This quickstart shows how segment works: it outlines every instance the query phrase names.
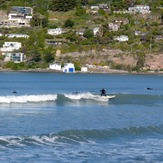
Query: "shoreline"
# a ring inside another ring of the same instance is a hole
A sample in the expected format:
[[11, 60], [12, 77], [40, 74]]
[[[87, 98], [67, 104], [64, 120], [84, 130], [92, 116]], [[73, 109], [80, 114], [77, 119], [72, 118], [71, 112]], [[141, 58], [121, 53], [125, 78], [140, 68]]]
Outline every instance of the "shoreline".
[[[91, 69], [89, 68], [87, 72], [76, 71], [73, 73], [89, 74], [140, 74], [149, 75], [147, 74], [151, 75], [151, 74], [155, 75], [159, 75], [159, 74], [163, 75], [163, 71], [154, 71], [138, 72], [129, 72], [125, 70], [108, 69], [104, 68], [91, 68]], [[44, 69], [38, 68], [36, 69], [20, 70], [3, 69], [0, 69], [0, 72], [34, 72], [47, 73], [45, 72], [50, 73], [63, 73], [65, 72], [49, 69]]]

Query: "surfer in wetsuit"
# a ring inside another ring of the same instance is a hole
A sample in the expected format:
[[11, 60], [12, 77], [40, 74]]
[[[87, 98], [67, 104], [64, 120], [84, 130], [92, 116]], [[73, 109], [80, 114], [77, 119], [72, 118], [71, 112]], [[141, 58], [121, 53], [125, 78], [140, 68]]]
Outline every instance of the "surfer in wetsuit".
[[106, 92], [104, 88], [100, 90], [101, 94], [99, 95], [103, 96], [106, 96]]
[[145, 89], [149, 90], [153, 90], [153, 88], [148, 87]]

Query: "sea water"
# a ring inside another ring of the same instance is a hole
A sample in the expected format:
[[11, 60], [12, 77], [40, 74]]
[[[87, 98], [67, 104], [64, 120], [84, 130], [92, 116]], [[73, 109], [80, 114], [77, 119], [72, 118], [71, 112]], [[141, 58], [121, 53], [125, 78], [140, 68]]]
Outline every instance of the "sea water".
[[[1, 72], [0, 77], [0, 162], [7, 163], [23, 163], [30, 162], [35, 163], [39, 162], [44, 163], [96, 163], [148, 163], [163, 162], [163, 75], [144, 75], [122, 74], [81, 74], [43, 73], [15, 72]], [[116, 95], [115, 99], [106, 99], [99, 96], [99, 90], [103, 88], [106, 90], [108, 95]], [[150, 90], [146, 88], [153, 88]]]

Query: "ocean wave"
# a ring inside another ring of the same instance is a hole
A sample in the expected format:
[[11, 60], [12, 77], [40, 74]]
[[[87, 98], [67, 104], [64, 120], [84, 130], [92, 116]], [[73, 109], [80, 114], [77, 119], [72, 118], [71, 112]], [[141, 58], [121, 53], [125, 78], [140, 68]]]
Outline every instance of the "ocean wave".
[[138, 94], [116, 94], [116, 98], [113, 100], [109, 102], [113, 103], [117, 105], [120, 104], [120, 105], [123, 104], [130, 104], [145, 105], [156, 105], [161, 104], [162, 106], [163, 102], [163, 95], [154, 95]]
[[103, 98], [103, 97], [97, 94], [93, 94], [88, 92], [84, 93], [76, 93], [64, 94], [65, 97], [70, 99], [73, 100], [81, 100], [82, 99], [89, 100], [104, 101], [108, 101], [108, 99], [107, 98]]
[[108, 101], [108, 99], [104, 98], [100, 97], [102, 96], [92, 94], [90, 93], [69, 93], [69, 94], [64, 93], [62, 94], [51, 94], [35, 95], [20, 95], [4, 96], [0, 96], [0, 103], [4, 103], [8, 104], [13, 103], [27, 103], [31, 102], [36, 103], [42, 102], [55, 101], [65, 103], [70, 100], [73, 101], [87, 100], [104, 101]]
[[40, 135], [28, 136], [0, 136], [0, 148], [4, 148], [28, 146], [40, 146], [44, 145], [51, 146], [60, 146], [66, 144], [79, 144], [84, 143], [93, 144], [104, 140], [104, 142], [118, 139], [123, 138], [123, 139], [131, 137], [132, 139], [135, 138], [145, 138], [146, 135], [149, 139], [150, 136], [156, 136], [160, 135], [162, 138], [163, 132], [163, 125], [159, 125], [161, 126], [146, 126], [148, 127], [142, 126], [136, 127], [120, 128], [116, 128], [105, 130], [69, 130], [61, 131], [57, 133], [53, 133]]
[[111, 99], [108, 99], [108, 98], [104, 96], [100, 96], [100, 95], [87, 92], [83, 92], [85, 93], [71, 93], [55, 94], [51, 94], [31, 95], [20, 95], [4, 96], [0, 96], [0, 104], [6, 103], [4, 104], [19, 103], [32, 103], [51, 102], [55, 102], [58, 104], [66, 104], [69, 102], [74, 103], [78, 102], [78, 104], [81, 103], [81, 105], [87, 102], [96, 103], [106, 103], [113, 104], [119, 105], [120, 104], [133, 104], [148, 105], [163, 104], [163, 95], [154, 95], [134, 94], [116, 94], [115, 98]]
[[14, 96], [16, 95], [10, 96], [0, 96], [0, 103], [9, 103], [7, 104], [14, 103], [20, 103], [35, 102], [42, 102], [51, 101], [55, 101], [57, 99], [57, 95], [53, 94], [49, 94], [45, 95], [28, 95]]

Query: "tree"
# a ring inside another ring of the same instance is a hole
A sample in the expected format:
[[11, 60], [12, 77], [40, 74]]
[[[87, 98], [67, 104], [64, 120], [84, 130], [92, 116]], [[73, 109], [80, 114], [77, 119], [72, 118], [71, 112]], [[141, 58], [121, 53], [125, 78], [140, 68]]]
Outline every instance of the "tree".
[[124, 0], [113, 0], [112, 5], [111, 5], [113, 9], [113, 10], [117, 10], [124, 9], [126, 7], [125, 4]]
[[45, 62], [49, 63], [50, 62], [54, 60], [54, 56], [52, 50], [52, 48], [48, 47], [50, 48], [45, 49], [45, 50], [44, 54], [45, 52], [44, 58]]
[[34, 14], [32, 19], [30, 23], [32, 27], [36, 26], [40, 26], [44, 28], [48, 26], [48, 20], [45, 16], [41, 15], [38, 13], [36, 14]]
[[88, 4], [88, 0], [81, 0], [81, 4], [83, 5], [87, 5]]
[[94, 30], [88, 29], [86, 30], [85, 30], [84, 34], [82, 35], [88, 39], [93, 37], [94, 36], [93, 31]]
[[106, 14], [106, 11], [102, 9], [99, 9], [98, 13], [103, 16], [107, 15]]
[[45, 39], [44, 34], [45, 36], [45, 32], [44, 30], [39, 28], [35, 28], [35, 30], [33, 30], [30, 34], [30, 36], [28, 40], [26, 41], [24, 46], [23, 46], [25, 54], [26, 52], [27, 58], [27, 59], [31, 61], [38, 62], [41, 60], [42, 60], [42, 55], [44, 51], [44, 48], [45, 44], [44, 46]]
[[69, 19], [67, 20], [66, 20], [64, 25], [66, 28], [70, 27], [70, 28], [74, 26], [74, 22]]
[[73, 9], [77, 6], [77, 0], [52, 0], [51, 4], [50, 5], [50, 9], [53, 11], [57, 11], [61, 12], [61, 11], [65, 12]]
[[138, 57], [136, 65], [137, 71], [138, 71], [142, 70], [140, 69], [143, 68], [145, 60], [145, 55], [143, 53], [139, 53], [138, 55], [137, 53], [137, 57]]
[[85, 15], [86, 14], [86, 10], [82, 7], [81, 6], [77, 6], [76, 9], [76, 15], [78, 16]]

